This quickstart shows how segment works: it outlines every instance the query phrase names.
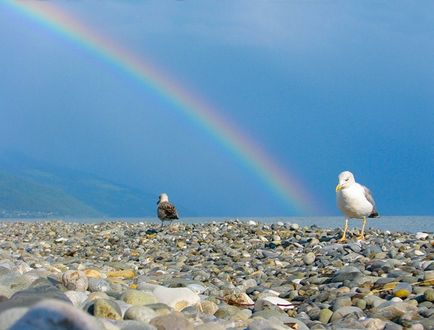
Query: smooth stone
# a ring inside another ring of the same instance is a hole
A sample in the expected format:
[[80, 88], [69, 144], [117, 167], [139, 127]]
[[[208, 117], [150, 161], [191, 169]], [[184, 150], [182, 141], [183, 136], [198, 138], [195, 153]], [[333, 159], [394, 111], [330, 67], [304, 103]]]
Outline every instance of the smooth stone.
[[186, 319], [182, 313], [174, 311], [170, 314], [162, 316], [158, 316], [154, 318], [149, 323], [154, 326], [159, 330], [194, 330], [194, 326], [190, 321]]
[[352, 305], [352, 302], [350, 297], [344, 296], [345, 297], [340, 297], [336, 299], [333, 305], [333, 311], [337, 311], [339, 309], [343, 307], [348, 307]]
[[104, 330], [158, 330], [153, 326], [140, 321], [132, 320], [110, 320], [110, 324], [108, 319], [99, 319], [107, 322], [104, 322]]
[[252, 315], [252, 311], [249, 309], [241, 309], [235, 314], [231, 317], [232, 320], [237, 321], [244, 321], [248, 320], [251, 316]]
[[152, 293], [138, 290], [131, 289], [126, 291], [126, 292], [122, 294], [121, 299], [122, 300], [127, 303], [133, 305], [145, 305], [157, 303], [158, 301], [157, 297]]
[[252, 314], [252, 318], [255, 318], [260, 317], [266, 319], [271, 319], [271, 318], [279, 320], [281, 322], [286, 323], [288, 322], [290, 318], [287, 313], [278, 308], [273, 308], [275, 309], [265, 309], [261, 311], [255, 311], [253, 315]]
[[365, 315], [361, 309], [357, 307], [351, 306], [347, 307], [342, 307], [336, 310], [333, 314], [331, 318], [331, 321], [334, 322], [343, 318], [350, 314], [354, 314], [358, 318], [364, 317]]
[[191, 290], [187, 288], [174, 288], [158, 287], [154, 289], [153, 293], [159, 302], [167, 305], [171, 307], [176, 311], [180, 311], [186, 307], [195, 305], [200, 302], [200, 297], [195, 293]]
[[108, 272], [107, 277], [114, 278], [128, 279], [132, 279], [136, 276], [136, 272], [134, 270], [130, 269], [124, 269], [126, 270], [112, 271]]
[[92, 292], [104, 292], [111, 291], [111, 287], [110, 283], [106, 280], [105, 279], [93, 278], [89, 278], [88, 281], [88, 290]]
[[424, 329], [434, 329], [434, 317], [431, 316], [431, 317], [418, 320], [418, 322], [424, 326]]
[[84, 312], [74, 307], [70, 304], [57, 300], [49, 300], [42, 301], [35, 305], [14, 324], [9, 330], [37, 330], [41, 329], [48, 330], [58, 330], [60, 324], [63, 329], [80, 330], [97, 330], [101, 329], [100, 323], [94, 318], [93, 318]]
[[11, 308], [1, 313], [0, 314], [0, 330], [6, 330], [8, 329], [18, 320], [25, 314], [26, 314], [29, 309], [28, 307], [14, 307], [16, 308]]
[[72, 303], [75, 306], [80, 306], [88, 297], [88, 293], [79, 291], [75, 291], [69, 290], [70, 291], [65, 291], [64, 293]]
[[207, 322], [203, 324], [199, 325], [195, 327], [195, 330], [226, 330], [227, 328], [227, 326], [218, 321], [213, 321], [215, 322]]
[[303, 322], [302, 321], [297, 319], [298, 318], [289, 317], [285, 324], [287, 324], [294, 329], [295, 326], [297, 330], [309, 330], [308, 326]]
[[373, 295], [366, 295], [364, 298], [368, 306], [378, 307], [379, 306], [385, 302], [387, 301], [377, 296]]
[[0, 295], [4, 296], [8, 298], [9, 298], [13, 295], [14, 291], [13, 290], [8, 287], [10, 286], [5, 286], [0, 284]]
[[330, 320], [334, 312], [329, 309], [322, 309], [320, 312], [319, 321], [322, 323], [327, 324]]
[[235, 293], [235, 292], [225, 296], [224, 299], [228, 304], [237, 306], [248, 307], [254, 306], [254, 301], [244, 292], [239, 293]]
[[129, 320], [135, 320], [144, 322], [149, 323], [153, 318], [158, 316], [158, 314], [152, 309], [148, 307], [144, 306], [132, 306], [126, 310], [124, 317], [124, 319]]
[[100, 279], [104, 277], [102, 273], [100, 271], [93, 269], [85, 269], [83, 271], [86, 277], [89, 279], [91, 278]]
[[106, 294], [108, 293], [102, 292], [93, 292], [88, 295], [87, 300], [89, 302], [95, 300], [99, 298], [104, 299], [110, 299], [110, 297]]
[[4, 301], [0, 303], [0, 312], [10, 308], [19, 307], [28, 307], [45, 299], [54, 299], [68, 303], [72, 304], [71, 302], [65, 294], [55, 287], [47, 284], [42, 285], [33, 287], [20, 291], [14, 293], [9, 300]]
[[393, 290], [393, 293], [395, 297], [406, 299], [412, 292], [412, 287], [410, 284], [406, 283], [398, 283]]
[[346, 245], [346, 246], [356, 253], [362, 252], [361, 251], [361, 245], [357, 243], [350, 243]]
[[132, 305], [125, 302], [121, 300], [114, 300], [114, 301], [119, 307], [121, 311], [121, 315], [123, 318], [125, 313], [131, 306], [132, 308]]
[[161, 286], [156, 284], [144, 282], [139, 282], [136, 289], [139, 290], [144, 291], [151, 292], [158, 287], [162, 287]]
[[214, 315], [216, 317], [220, 319], [229, 319], [234, 315], [241, 309], [237, 307], [230, 305], [221, 305]]
[[425, 271], [424, 274], [424, 281], [434, 281], [434, 271], [432, 270], [430, 271]]
[[207, 289], [206, 287], [200, 284], [194, 283], [190, 283], [192, 284], [188, 284], [186, 287], [194, 292], [194, 293], [199, 294], [199, 295], [204, 293]]
[[296, 329], [294, 328], [289, 328], [282, 323], [275, 319], [274, 319], [253, 318], [249, 323], [247, 329], [248, 330], [281, 330]]
[[92, 306], [90, 306], [90, 310], [94, 316], [116, 320], [121, 320], [122, 318], [122, 312], [119, 306], [113, 301], [106, 299], [99, 299], [101, 298], [94, 300]]
[[418, 312], [417, 307], [410, 304], [403, 302], [398, 303], [394, 303], [388, 306], [383, 307], [379, 306], [375, 311], [371, 311], [371, 317], [378, 318], [388, 320], [394, 320], [401, 317], [406, 316], [406, 319], [414, 319], [418, 317]]
[[288, 301], [284, 299], [274, 296], [268, 296], [257, 300], [255, 304], [255, 310], [259, 311], [267, 307], [272, 306], [270, 305], [276, 306], [283, 310], [293, 309], [294, 307], [295, 306]]
[[361, 277], [361, 271], [357, 268], [353, 266], [345, 266], [334, 274], [330, 281], [331, 283], [347, 281], [348, 280], [352, 281], [353, 280], [357, 277]]
[[363, 310], [365, 310], [367, 306], [367, 304], [366, 300], [362, 299], [359, 299], [356, 304], [356, 306]]
[[363, 323], [362, 322], [364, 318], [363, 316], [363, 319], [357, 319], [357, 315], [351, 314], [348, 315], [348, 316], [337, 320], [332, 323], [332, 329], [337, 329], [341, 330], [346, 329], [344, 330], [351, 329], [364, 329]]
[[88, 279], [85, 274], [84, 272], [76, 270], [67, 270], [62, 276], [62, 282], [65, 287], [69, 290], [82, 291], [86, 291], [88, 287]]
[[400, 325], [396, 323], [389, 321], [387, 321], [385, 326], [383, 330], [403, 330], [403, 327]]
[[295, 223], [290, 225], [290, 229], [295, 230], [299, 230], [300, 229], [300, 225]]
[[417, 240], [425, 240], [429, 235], [428, 233], [422, 232], [417, 232], [415, 236]]
[[363, 325], [364, 325], [366, 329], [375, 330], [382, 330], [385, 328], [386, 324], [387, 323], [383, 320], [374, 318], [369, 318], [364, 321], [363, 320]]
[[316, 321], [319, 320], [321, 311], [320, 307], [314, 306], [312, 308], [307, 311], [307, 315], [309, 316], [310, 320]]
[[212, 301], [206, 300], [200, 302], [200, 310], [205, 314], [209, 315], [213, 315], [217, 312], [218, 308], [219, 308], [217, 304]]
[[306, 265], [310, 265], [314, 263], [316, 258], [316, 257], [315, 253], [311, 252], [307, 253], [303, 258], [303, 261]]
[[246, 290], [250, 288], [256, 287], [257, 285], [257, 281], [254, 279], [247, 279], [242, 281], [241, 286]]
[[425, 300], [430, 302], [434, 302], [434, 289], [429, 289], [424, 292], [424, 298]]
[[158, 316], [168, 315], [169, 314], [173, 312], [173, 308], [169, 307], [168, 305], [161, 303], [156, 303], [158, 304], [154, 304], [146, 305], [147, 308], [150, 308], [156, 312]]

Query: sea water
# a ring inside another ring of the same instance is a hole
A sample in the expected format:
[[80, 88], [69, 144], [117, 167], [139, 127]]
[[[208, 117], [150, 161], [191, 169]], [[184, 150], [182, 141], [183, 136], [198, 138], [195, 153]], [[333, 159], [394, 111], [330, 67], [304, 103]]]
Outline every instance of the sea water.
[[[283, 216], [279, 217], [187, 217], [176, 220], [188, 223], [199, 223], [220, 222], [237, 220], [242, 221], [254, 221], [258, 223], [263, 223], [270, 224], [279, 222], [288, 223], [296, 223], [302, 226], [308, 226], [315, 225], [324, 228], [332, 228], [343, 227], [344, 221], [344, 217], [288, 217]], [[396, 232], [434, 232], [434, 216], [383, 216], [378, 218], [368, 219], [367, 224], [367, 228], [376, 228]], [[142, 218], [73, 218], [31, 219], [0, 219], [0, 221], [51, 221], [60, 220], [69, 222], [90, 223], [96, 223], [112, 221], [141, 222], [160, 224], [160, 221], [156, 218], [144, 217]], [[362, 222], [357, 219], [350, 219], [350, 228], [361, 228]]]

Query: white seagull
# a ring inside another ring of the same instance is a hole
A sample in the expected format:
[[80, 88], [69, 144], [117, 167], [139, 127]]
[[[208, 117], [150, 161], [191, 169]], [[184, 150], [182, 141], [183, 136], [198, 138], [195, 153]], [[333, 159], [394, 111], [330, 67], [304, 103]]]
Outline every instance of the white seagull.
[[374, 200], [370, 191], [368, 188], [356, 182], [352, 173], [348, 171], [341, 172], [338, 177], [339, 181], [336, 187], [336, 192], [337, 204], [339, 208], [345, 216], [345, 223], [343, 235], [340, 241], [346, 241], [346, 233], [348, 229], [348, 222], [350, 218], [363, 219], [362, 229], [358, 239], [363, 241], [364, 237], [364, 233], [366, 222], [366, 217], [371, 218], [375, 218], [379, 216], [378, 212], [377, 212]]
[[158, 218], [162, 221], [162, 227], [164, 221], [170, 221], [171, 224], [173, 220], [179, 219], [177, 211], [175, 206], [169, 202], [168, 196], [166, 193], [162, 193], [161, 195], [160, 193], [159, 199], [157, 203], [158, 206], [157, 211]]

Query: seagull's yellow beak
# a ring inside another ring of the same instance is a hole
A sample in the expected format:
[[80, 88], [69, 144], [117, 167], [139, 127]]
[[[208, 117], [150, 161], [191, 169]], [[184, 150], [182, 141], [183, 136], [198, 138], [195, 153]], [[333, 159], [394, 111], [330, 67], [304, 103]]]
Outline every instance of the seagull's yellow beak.
[[343, 187], [341, 186], [343, 185], [339, 184], [336, 186], [336, 192], [340, 191]]

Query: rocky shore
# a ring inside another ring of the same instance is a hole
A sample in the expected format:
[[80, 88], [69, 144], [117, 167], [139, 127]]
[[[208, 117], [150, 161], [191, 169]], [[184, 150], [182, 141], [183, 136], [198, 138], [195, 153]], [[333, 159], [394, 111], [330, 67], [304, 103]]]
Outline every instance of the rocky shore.
[[434, 329], [434, 237], [432, 233], [399, 233], [367, 229], [365, 242], [357, 242], [354, 232], [350, 232], [347, 243], [338, 242], [342, 230], [307, 227], [287, 223], [265, 224], [237, 221], [221, 223], [193, 224], [176, 223], [161, 230], [157, 224], [114, 222], [92, 224], [58, 222], [0, 222], [0, 329], [130, 329], [194, 329], [203, 330], [238, 329], [388, 329]]

